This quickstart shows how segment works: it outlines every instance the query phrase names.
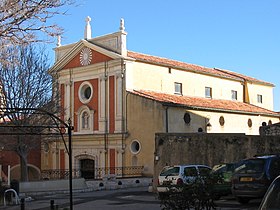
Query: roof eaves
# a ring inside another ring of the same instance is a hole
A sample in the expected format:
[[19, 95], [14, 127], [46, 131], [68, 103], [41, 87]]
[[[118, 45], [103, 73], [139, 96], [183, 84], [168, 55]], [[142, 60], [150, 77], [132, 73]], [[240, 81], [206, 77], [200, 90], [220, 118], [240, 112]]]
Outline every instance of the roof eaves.
[[[193, 105], [189, 105], [177, 103], [172, 102], [157, 98], [152, 95], [141, 92], [141, 91], [134, 90], [130, 93], [132, 93], [141, 97], [144, 97], [151, 100], [156, 101], [160, 103], [165, 106], [179, 107], [183, 107], [194, 110], [199, 110], [216, 111], [230, 113], [235, 113], [253, 115], [259, 115], [268, 116], [279, 117], [279, 114], [277, 113], [273, 114], [275, 113], [260, 112], [262, 111], [259, 112], [236, 110], [231, 109], [217, 108], [201, 106]], [[250, 105], [253, 106], [255, 105]]]
[[247, 81], [257, 84], [267, 85], [270, 86], [275, 87], [275, 85], [271, 83], [264, 81], [259, 80], [251, 77], [247, 76], [237, 73], [222, 69], [218, 68], [213, 68], [224, 73], [235, 76], [236, 77], [238, 77], [245, 81]]
[[71, 50], [70, 50], [57, 61], [48, 71], [50, 74], [54, 71], [59, 68], [65, 63], [69, 62], [75, 55], [72, 53], [74, 52], [78, 49], [81, 49], [83, 45], [83, 43], [81, 39], [80, 41], [75, 44]]
[[225, 109], [218, 108], [214, 108], [198, 106], [188, 106], [188, 105], [172, 103], [168, 102], [163, 102], [159, 101], [157, 102], [162, 103], [163, 106], [179, 107], [183, 107], [188, 109], [197, 110], [215, 111], [223, 112], [228, 113], [249, 114], [247, 115], [256, 115], [269, 116], [278, 117], [280, 116], [276, 114], [272, 114], [261, 112], [253, 112], [237, 110]]

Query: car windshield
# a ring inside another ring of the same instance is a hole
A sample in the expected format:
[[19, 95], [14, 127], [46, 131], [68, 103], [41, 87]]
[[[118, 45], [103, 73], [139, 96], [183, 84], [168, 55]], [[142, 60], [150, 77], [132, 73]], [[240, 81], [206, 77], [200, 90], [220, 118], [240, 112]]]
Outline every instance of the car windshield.
[[262, 173], [265, 164], [265, 160], [263, 159], [248, 159], [240, 162], [235, 169], [235, 172], [240, 173], [244, 173], [248, 174], [253, 173]]
[[165, 167], [160, 174], [160, 176], [175, 176], [179, 175], [179, 167]]
[[234, 163], [227, 163], [229, 164], [224, 164], [218, 165], [213, 168], [213, 172], [216, 173], [222, 173], [229, 172], [233, 172], [235, 167]]

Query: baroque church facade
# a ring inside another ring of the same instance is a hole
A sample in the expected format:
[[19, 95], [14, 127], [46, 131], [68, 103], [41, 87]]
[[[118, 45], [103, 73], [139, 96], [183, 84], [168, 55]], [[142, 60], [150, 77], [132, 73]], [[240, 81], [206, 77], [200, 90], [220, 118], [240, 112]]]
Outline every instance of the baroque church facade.
[[[49, 71], [57, 82], [58, 86], [54, 91], [59, 91], [60, 95], [59, 103], [63, 110], [60, 117], [66, 122], [70, 118], [74, 127], [72, 140], [73, 170], [82, 170], [82, 176], [86, 178], [99, 178], [95, 168], [109, 168], [108, 173], [115, 174], [117, 168], [121, 168], [143, 166], [143, 174], [149, 176], [153, 175], [155, 133], [195, 133], [199, 132], [212, 133], [244, 133], [250, 135], [258, 135], [260, 126], [264, 124], [273, 124], [279, 122], [279, 113], [273, 111], [273, 84], [227, 70], [205, 67], [141, 53], [129, 51], [126, 46], [126, 33], [123, 19], [121, 19], [119, 31], [99, 37], [91, 38], [90, 18], [87, 17], [84, 38], [74, 44], [62, 45], [59, 41], [55, 50], [55, 63]], [[65, 170], [69, 168], [67, 154], [62, 141], [49, 142], [48, 149], [41, 156], [41, 170]]]

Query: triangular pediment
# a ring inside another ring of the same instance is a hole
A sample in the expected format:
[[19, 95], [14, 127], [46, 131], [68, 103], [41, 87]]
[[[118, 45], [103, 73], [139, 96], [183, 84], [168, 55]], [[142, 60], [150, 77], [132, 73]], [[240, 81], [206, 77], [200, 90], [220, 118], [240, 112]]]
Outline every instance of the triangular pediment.
[[88, 40], [81, 40], [75, 44], [64, 46], [57, 48], [56, 49], [57, 56], [57, 60], [54, 65], [53, 65], [49, 71], [50, 72], [58, 71], [64, 69], [80, 67], [94, 64], [111, 60], [123, 58], [124, 57], [119, 54], [103, 48], [87, 41]]

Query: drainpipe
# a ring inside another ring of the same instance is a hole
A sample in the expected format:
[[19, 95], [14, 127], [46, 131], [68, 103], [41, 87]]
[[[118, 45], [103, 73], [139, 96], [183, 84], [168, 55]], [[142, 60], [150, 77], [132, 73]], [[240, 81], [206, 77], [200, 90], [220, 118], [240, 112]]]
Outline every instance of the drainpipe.
[[128, 127], [127, 129], [128, 122], [127, 124], [128, 118], [128, 107], [127, 109], [128, 105], [127, 107], [128, 101], [128, 95], [130, 95], [130, 92], [127, 92], [126, 95], [125, 107], [126, 107], [125, 111], [126, 115], [125, 122], [125, 131], [128, 132]]
[[122, 130], [122, 137], [121, 142], [122, 146], [121, 147], [122, 151], [121, 151], [122, 153], [122, 168], [124, 164], [124, 152], [122, 152], [124, 150], [125, 133], [125, 114], [124, 116], [125, 112], [126, 104], [123, 102], [125, 102], [124, 100], [126, 87], [125, 89], [125, 77], [126, 65], [123, 59], [121, 59], [121, 71], [122, 87], [122, 92], [121, 96], [122, 106], [122, 126], [121, 124]]
[[[105, 77], [104, 81], [106, 82], [104, 82], [105, 88], [104, 86], [105, 90], [105, 100], [104, 104], [105, 108], [104, 112], [105, 116], [104, 115], [105, 119], [105, 124], [104, 141], [105, 158], [105, 168], [106, 168], [108, 160], [108, 156], [107, 158], [108, 153], [107, 148], [108, 150], [108, 125], [107, 110], [108, 112], [107, 105], [107, 95], [108, 97], [107, 88], [108, 73], [107, 71], [108, 63], [106, 62], [104, 62], [104, 79]], [[105, 173], [106, 175], [106, 170]]]

